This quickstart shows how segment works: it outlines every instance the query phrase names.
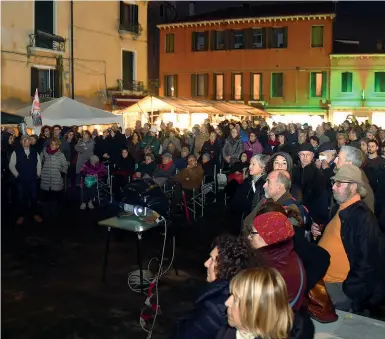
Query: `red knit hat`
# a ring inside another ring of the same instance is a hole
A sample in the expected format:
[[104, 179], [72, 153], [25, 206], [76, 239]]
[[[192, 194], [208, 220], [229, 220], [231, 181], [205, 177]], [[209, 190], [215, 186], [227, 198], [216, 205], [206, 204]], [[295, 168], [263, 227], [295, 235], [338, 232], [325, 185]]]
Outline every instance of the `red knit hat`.
[[281, 213], [277, 212], [269, 212], [258, 216], [254, 219], [253, 224], [254, 228], [263, 239], [267, 245], [271, 245], [293, 238], [294, 234], [294, 230], [292, 225], [287, 217]]

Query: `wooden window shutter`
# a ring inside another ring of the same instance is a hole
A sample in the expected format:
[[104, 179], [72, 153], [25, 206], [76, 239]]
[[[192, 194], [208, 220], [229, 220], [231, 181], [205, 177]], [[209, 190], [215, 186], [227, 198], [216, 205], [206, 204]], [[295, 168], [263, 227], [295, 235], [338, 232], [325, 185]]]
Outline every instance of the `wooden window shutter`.
[[178, 76], [176, 75], [172, 76], [174, 77], [174, 96], [177, 97], [178, 97]]
[[209, 50], [209, 31], [205, 31], [204, 34], [204, 50], [207, 51]]
[[208, 74], [205, 74], [204, 77], [204, 95], [206, 99], [208, 96], [208, 81], [209, 83], [208, 78]]
[[279, 86], [280, 90], [280, 96], [283, 97], [284, 97], [284, 75], [283, 73], [279, 73], [279, 80], [280, 88]]
[[216, 100], [217, 100], [217, 74], [214, 73], [213, 76], [213, 94], [214, 92], [213, 99]]
[[288, 46], [288, 27], [284, 27], [283, 30], [283, 48], [287, 48]]
[[192, 97], [196, 97], [197, 95], [197, 75], [195, 74], [191, 74], [191, 95]]
[[266, 27], [265, 27], [261, 29], [262, 33], [262, 48], [266, 48]]
[[124, 6], [125, 6], [123, 1], [120, 1], [120, 24], [123, 25], [124, 23]]
[[315, 72], [311, 72], [310, 77], [310, 95], [311, 97], [315, 97], [316, 93], [316, 74]]
[[327, 96], [327, 83], [328, 79], [327, 78], [327, 73], [328, 72], [324, 71], [322, 73], [322, 98], [326, 98]]
[[33, 97], [35, 94], [36, 89], [38, 89], [39, 85], [38, 72], [40, 71], [37, 68], [31, 67], [31, 96]]
[[234, 45], [234, 43], [233, 30], [227, 30], [226, 33], [226, 49], [230, 50], [233, 49]]
[[167, 82], [168, 76], [166, 75], [164, 76], [163, 91], [163, 96], [166, 96], [164, 97], [168, 96], [168, 80]]
[[210, 36], [210, 50], [216, 50], [216, 31], [211, 31]]
[[134, 27], [136, 32], [137, 30], [138, 32], [139, 27], [138, 29], [138, 22], [139, 24], [138, 18], [138, 14], [139, 6], [137, 5], [132, 5], [133, 7], [133, 25], [137, 27]]
[[51, 89], [53, 91], [52, 96], [56, 98], [57, 98], [61, 97], [60, 92], [60, 81], [61, 73], [56, 70], [53, 70], [52, 73], [53, 73], [53, 77], [51, 77], [51, 79], [53, 78], [53, 81]]
[[353, 73], [351, 72], [347, 72], [347, 92], [352, 92], [352, 87]]
[[251, 72], [250, 75], [250, 99], [252, 100], [256, 99], [254, 97], [254, 74], [256, 74]]
[[231, 75], [231, 99], [234, 100], [235, 94], [235, 75], [233, 72]]
[[192, 32], [192, 51], [195, 51], [196, 49], [196, 32]]
[[272, 48], [274, 47], [273, 36], [273, 29], [274, 28], [270, 27], [268, 29], [268, 48]]
[[244, 98], [244, 87], [243, 83], [244, 85], [243, 73], [239, 74], [241, 75], [241, 100], [245, 99]]
[[245, 49], [252, 49], [253, 47], [253, 29], [251, 28], [244, 30], [245, 44]]

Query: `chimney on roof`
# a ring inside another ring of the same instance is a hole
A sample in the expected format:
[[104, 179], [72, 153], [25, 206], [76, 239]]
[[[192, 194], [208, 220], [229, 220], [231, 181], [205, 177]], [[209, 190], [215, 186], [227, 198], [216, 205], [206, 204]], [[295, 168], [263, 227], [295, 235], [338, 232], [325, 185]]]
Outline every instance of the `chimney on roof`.
[[378, 40], [377, 38], [376, 49], [377, 51], [381, 52], [385, 51], [385, 44], [381, 38], [379, 38]]
[[189, 4], [189, 16], [194, 16], [195, 14], [195, 3], [194, 1], [190, 1]]

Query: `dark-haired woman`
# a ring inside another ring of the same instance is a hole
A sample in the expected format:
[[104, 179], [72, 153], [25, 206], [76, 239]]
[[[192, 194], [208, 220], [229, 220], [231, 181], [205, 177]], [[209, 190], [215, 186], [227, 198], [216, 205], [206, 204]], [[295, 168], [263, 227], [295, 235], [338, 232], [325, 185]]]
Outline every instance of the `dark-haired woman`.
[[276, 148], [279, 144], [279, 142], [277, 139], [277, 137], [274, 131], [270, 131], [269, 134], [268, 138], [268, 142], [266, 146], [265, 146], [263, 150], [263, 154], [270, 155], [271, 155], [274, 153], [275, 153]]
[[142, 154], [140, 146], [141, 141], [141, 137], [139, 133], [135, 132], [134, 132], [132, 136], [131, 140], [128, 141], [127, 146], [129, 152], [134, 159], [136, 164], [139, 164], [142, 160]]
[[51, 132], [51, 127], [47, 125], [43, 125], [45, 126], [42, 126], [41, 130], [37, 144], [37, 150], [39, 154], [41, 153], [43, 149], [46, 142], [51, 136], [52, 130]]
[[176, 331], [171, 337], [177, 339], [210, 339], [215, 338], [221, 328], [226, 326], [227, 320], [225, 302], [229, 296], [229, 284], [231, 279], [240, 271], [247, 268], [264, 266], [264, 262], [258, 251], [252, 250], [248, 242], [241, 238], [237, 238], [229, 236], [223, 236], [218, 238], [214, 241], [213, 248], [208, 259], [204, 264], [207, 270], [207, 284], [200, 295], [195, 302], [195, 307], [191, 312], [179, 319]]
[[123, 148], [121, 152], [121, 156], [117, 163], [115, 167], [113, 185], [113, 192], [119, 200], [120, 190], [121, 188], [128, 183], [128, 178], [134, 173], [135, 169], [135, 160], [130, 154], [127, 148]]

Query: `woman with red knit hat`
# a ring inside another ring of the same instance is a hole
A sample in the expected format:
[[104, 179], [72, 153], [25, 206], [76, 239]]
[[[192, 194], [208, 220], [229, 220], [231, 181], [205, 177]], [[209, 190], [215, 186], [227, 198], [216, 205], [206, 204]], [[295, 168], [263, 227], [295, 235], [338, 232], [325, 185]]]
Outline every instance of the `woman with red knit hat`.
[[258, 249], [265, 257], [269, 266], [277, 269], [284, 279], [287, 285], [290, 304], [294, 311], [298, 311], [302, 305], [306, 288], [306, 273], [302, 262], [299, 256], [295, 253], [293, 239], [295, 233], [292, 224], [286, 216], [278, 212], [265, 212], [263, 207], [257, 214], [253, 222], [253, 227], [247, 230], [248, 232], [247, 236], [253, 248]]

